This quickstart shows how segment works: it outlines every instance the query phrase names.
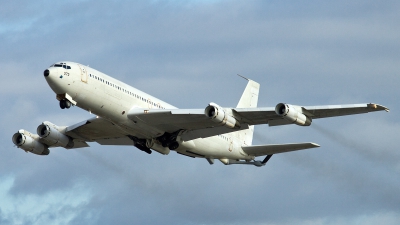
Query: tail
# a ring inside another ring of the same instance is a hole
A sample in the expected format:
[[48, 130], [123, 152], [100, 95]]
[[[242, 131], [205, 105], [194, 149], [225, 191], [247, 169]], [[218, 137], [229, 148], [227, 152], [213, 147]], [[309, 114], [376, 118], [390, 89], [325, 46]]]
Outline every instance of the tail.
[[[249, 81], [238, 103], [237, 108], [255, 108], [257, 107], [260, 84], [254, 81], [244, 77], [243, 78]], [[250, 126], [249, 125], [249, 129], [243, 130], [236, 132], [237, 138], [243, 141], [242, 145], [244, 145], [251, 146], [252, 144], [254, 129], [254, 125]]]

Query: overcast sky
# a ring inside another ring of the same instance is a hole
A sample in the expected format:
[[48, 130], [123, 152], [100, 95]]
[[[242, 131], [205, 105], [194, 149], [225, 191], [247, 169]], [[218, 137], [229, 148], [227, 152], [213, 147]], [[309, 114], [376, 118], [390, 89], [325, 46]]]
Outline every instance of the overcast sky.
[[[193, 1], [92, 1], [0, 0], [0, 74], [2, 81], [0, 91], [0, 141], [0, 224], [251, 224], [285, 225], [290, 224], [381, 224], [396, 225], [400, 223], [400, 154], [399, 144], [400, 124], [398, 119], [400, 88], [400, 1]], [[235, 75], [241, 74], [261, 83], [259, 106], [273, 106], [281, 102], [299, 105], [378, 103], [391, 108], [391, 113], [380, 112], [339, 118], [315, 120], [310, 128], [292, 125], [279, 127], [257, 126], [253, 144], [267, 144], [299, 142], [314, 142], [320, 144], [320, 148], [274, 155], [265, 167], [214, 164], [210, 166], [205, 159], [192, 159], [172, 152], [167, 157], [156, 153], [148, 155], [132, 147], [105, 147], [91, 142], [91, 147], [77, 150], [53, 149], [48, 157], [28, 154], [12, 145], [11, 137], [19, 128], [34, 132], [40, 123], [47, 120], [59, 125], [71, 125], [91, 117], [89, 113], [76, 107], [63, 111], [43, 76], [43, 71], [54, 62], [62, 60], [75, 61], [99, 70], [180, 108], [205, 108], [210, 101], [223, 106], [235, 106], [247, 82]]]

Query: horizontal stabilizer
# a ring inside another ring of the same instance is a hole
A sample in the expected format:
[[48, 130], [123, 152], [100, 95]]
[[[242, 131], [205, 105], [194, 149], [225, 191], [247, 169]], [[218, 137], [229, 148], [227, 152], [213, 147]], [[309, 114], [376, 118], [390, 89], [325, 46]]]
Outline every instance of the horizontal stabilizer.
[[247, 146], [242, 146], [243, 151], [249, 155], [258, 156], [270, 155], [274, 154], [287, 152], [306, 149], [320, 147], [318, 144], [309, 142], [310, 143], [300, 143], [280, 144], [265, 145]]

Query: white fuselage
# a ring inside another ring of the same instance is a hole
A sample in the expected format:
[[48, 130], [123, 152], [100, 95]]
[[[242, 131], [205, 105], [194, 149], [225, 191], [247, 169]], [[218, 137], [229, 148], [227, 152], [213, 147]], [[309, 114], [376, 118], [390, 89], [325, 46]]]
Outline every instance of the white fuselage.
[[[175, 109], [177, 108], [163, 101], [124, 83], [96, 70], [77, 63], [69, 62], [64, 62], [72, 68], [68, 69], [59, 67], [49, 67], [50, 75], [46, 77], [48, 84], [57, 95], [59, 99], [65, 97], [72, 98], [72, 102], [76, 103], [76, 106], [108, 120], [119, 126], [126, 134], [145, 139], [153, 139], [163, 134], [162, 132], [154, 128], [143, 123], [136, 123], [128, 118], [127, 115], [130, 109], [135, 108], [170, 109]], [[246, 154], [242, 150], [241, 146], [251, 143], [244, 143], [235, 132], [206, 138], [201, 138], [186, 142], [182, 141], [176, 151], [186, 155], [216, 159], [244, 159], [249, 160], [255, 158]]]

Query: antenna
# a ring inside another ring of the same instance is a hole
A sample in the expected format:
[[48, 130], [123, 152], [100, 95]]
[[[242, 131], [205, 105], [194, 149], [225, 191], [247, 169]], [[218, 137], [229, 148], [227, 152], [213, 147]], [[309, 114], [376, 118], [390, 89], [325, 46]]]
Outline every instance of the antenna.
[[244, 79], [249, 81], [249, 79], [239, 74], [236, 74], [239, 76], [243, 78], [244, 78]]

